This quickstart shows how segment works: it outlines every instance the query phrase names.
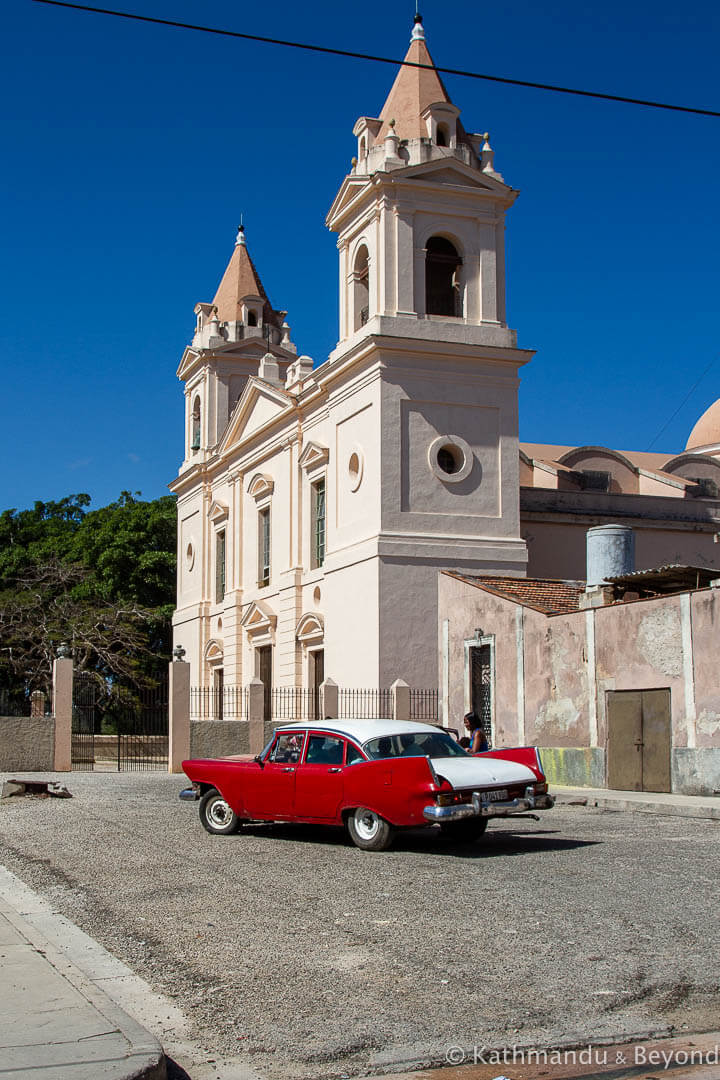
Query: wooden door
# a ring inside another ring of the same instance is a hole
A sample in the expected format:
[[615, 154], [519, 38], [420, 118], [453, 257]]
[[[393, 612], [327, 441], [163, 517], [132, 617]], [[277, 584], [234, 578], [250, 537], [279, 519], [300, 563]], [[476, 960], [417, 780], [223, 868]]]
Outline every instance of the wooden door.
[[264, 721], [268, 723], [271, 719], [272, 707], [271, 709], [272, 693], [272, 646], [269, 645], [258, 648], [258, 676], [264, 685]]

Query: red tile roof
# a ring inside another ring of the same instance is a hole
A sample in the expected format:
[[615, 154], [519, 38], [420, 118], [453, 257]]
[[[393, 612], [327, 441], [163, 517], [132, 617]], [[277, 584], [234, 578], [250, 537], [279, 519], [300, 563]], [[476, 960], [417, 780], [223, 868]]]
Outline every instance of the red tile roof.
[[473, 576], [453, 573], [446, 570], [448, 574], [473, 586], [549, 615], [566, 614], [579, 610], [579, 599], [585, 590], [585, 582], [544, 579], [515, 578], [499, 576]]

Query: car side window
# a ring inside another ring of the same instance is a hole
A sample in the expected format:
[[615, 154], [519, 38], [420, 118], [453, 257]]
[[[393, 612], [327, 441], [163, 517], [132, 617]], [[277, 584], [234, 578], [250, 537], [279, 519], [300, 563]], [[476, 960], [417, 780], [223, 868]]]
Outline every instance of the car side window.
[[306, 764], [342, 765], [343, 757], [343, 739], [327, 736], [313, 735], [309, 737]]
[[347, 742], [346, 764], [349, 765], [366, 760], [361, 751], [353, 743]]
[[301, 757], [304, 737], [304, 733], [285, 733], [278, 736], [268, 759], [273, 762], [292, 763], [297, 763]]

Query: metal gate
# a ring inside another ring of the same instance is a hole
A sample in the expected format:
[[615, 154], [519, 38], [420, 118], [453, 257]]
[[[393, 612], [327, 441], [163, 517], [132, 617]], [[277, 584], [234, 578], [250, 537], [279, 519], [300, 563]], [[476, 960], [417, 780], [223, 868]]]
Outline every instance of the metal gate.
[[98, 684], [94, 676], [86, 672], [76, 672], [73, 681], [73, 699], [71, 741], [71, 766], [73, 770], [93, 770], [95, 761], [94, 739], [97, 721]]
[[470, 647], [470, 675], [471, 703], [472, 711], [481, 719], [483, 730], [488, 742], [488, 747], [492, 747], [492, 707], [493, 687], [492, 654], [490, 643]]
[[117, 714], [117, 766], [119, 771], [139, 771], [166, 770], [168, 765], [169, 718], [168, 680], [166, 676], [157, 686], [135, 692], [133, 701], [123, 705]]

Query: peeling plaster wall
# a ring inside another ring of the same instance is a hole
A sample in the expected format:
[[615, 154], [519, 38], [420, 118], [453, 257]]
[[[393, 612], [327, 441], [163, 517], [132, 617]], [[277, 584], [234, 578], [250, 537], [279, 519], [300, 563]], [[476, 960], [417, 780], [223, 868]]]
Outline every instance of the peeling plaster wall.
[[466, 695], [469, 691], [465, 670], [465, 639], [472, 639], [478, 626], [488, 635], [495, 634], [495, 693], [494, 740], [497, 745], [511, 745], [518, 742], [517, 670], [515, 605], [441, 573], [438, 577], [439, 632], [439, 655], [438, 666], [441, 696], [443, 691], [443, 620], [449, 619], [449, 636], [447, 653], [449, 698], [448, 725], [457, 728], [462, 735], [462, 719], [466, 711]]
[[[687, 706], [683, 659], [683, 648], [680, 595], [607, 607], [596, 609], [596, 673], [599, 681], [612, 680], [612, 687], [605, 681], [605, 689], [634, 690], [669, 688], [671, 695], [672, 738], [674, 746], [687, 746]], [[598, 737], [603, 744], [608, 739], [603, 709], [603, 724]]]
[[[720, 642], [720, 589], [709, 589], [691, 595], [691, 619], [693, 646], [696, 710], [696, 744], [698, 748], [711, 747], [720, 747], [720, 677], [718, 673], [718, 646]], [[720, 789], [720, 776], [716, 785]]]
[[[520, 740], [523, 727], [518, 725], [518, 703], [524, 704], [524, 742], [545, 748], [544, 756], [552, 782], [588, 786], [604, 786], [607, 733], [605, 701], [606, 691], [669, 688], [671, 697], [672, 751], [672, 791], [709, 795], [720, 790], [720, 680], [717, 673], [718, 636], [720, 629], [720, 589], [709, 589], [550, 617], [442, 574], [438, 575], [440, 668], [443, 672], [443, 622], [448, 620], [447, 683], [450, 725], [457, 727], [465, 709], [464, 643], [478, 627], [495, 641], [495, 744], [508, 746]], [[522, 611], [523, 666], [521, 684], [518, 688], [518, 610]], [[591, 653], [594, 639], [594, 669]]]
[[526, 674], [526, 741], [542, 746], [559, 747], [585, 746], [589, 744], [587, 661], [585, 649], [585, 619], [576, 615], [561, 616], [550, 619], [538, 612], [530, 611], [529, 630], [526, 634], [525, 666]]

